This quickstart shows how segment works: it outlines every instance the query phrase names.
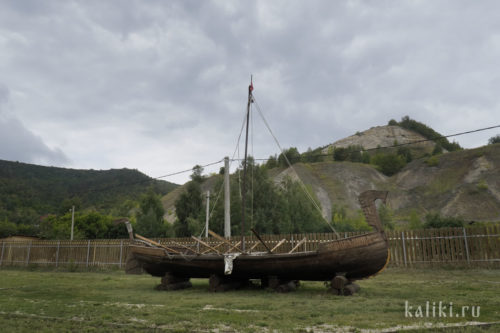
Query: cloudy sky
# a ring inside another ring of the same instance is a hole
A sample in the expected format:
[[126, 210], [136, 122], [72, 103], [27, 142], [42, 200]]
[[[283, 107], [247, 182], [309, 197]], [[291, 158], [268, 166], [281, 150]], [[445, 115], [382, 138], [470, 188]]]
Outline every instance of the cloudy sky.
[[[500, 124], [499, 88], [500, 84], [500, 2], [496, 1], [207, 1], [91, 1], [6, 1], [0, 1], [0, 159], [64, 167], [89, 169], [134, 168], [154, 177], [217, 161], [233, 153], [244, 115], [250, 74], [254, 76], [255, 98], [283, 147], [295, 146], [301, 151], [325, 145], [352, 134], [408, 115], [431, 126], [444, 135]], [[256, 113], [254, 118], [253, 155], [259, 159], [279, 152]], [[461, 145], [469, 148], [484, 145], [499, 129], [455, 138]], [[186, 181], [189, 173], [166, 179], [179, 183]], [[221, 164], [206, 168], [207, 172], [218, 171]]]

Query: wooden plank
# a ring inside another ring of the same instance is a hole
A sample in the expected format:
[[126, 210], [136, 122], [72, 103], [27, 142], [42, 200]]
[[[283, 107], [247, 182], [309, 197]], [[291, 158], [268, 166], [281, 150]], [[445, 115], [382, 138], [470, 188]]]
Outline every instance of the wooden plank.
[[227, 252], [231, 251], [234, 248], [238, 250], [238, 251], [242, 253], [247, 253], [243, 251], [235, 245], [234, 245], [230, 242], [221, 236], [217, 234], [211, 230], [207, 230], [209, 231], [207, 232], [215, 238], [225, 243], [230, 247], [228, 251], [225, 252]]
[[191, 248], [183, 244], [175, 242], [176, 241], [171, 241], [168, 243], [172, 243], [171, 244], [176, 246], [181, 247], [190, 251], [196, 254], [198, 254], [198, 252]]
[[458, 260], [458, 245], [457, 241], [459, 238], [457, 234], [457, 228], [451, 228], [450, 233], [450, 237], [453, 237], [450, 239], [451, 251], [451, 257], [453, 262], [457, 262]]
[[261, 237], [254, 228], [251, 228], [252, 233], [256, 236], [256, 237], [269, 253], [273, 253], [272, 252], [262, 239]]
[[135, 237], [149, 243], [158, 247], [161, 247], [167, 250], [168, 251], [178, 254], [180, 254], [180, 252], [178, 251], [161, 244], [147, 238], [137, 234], [135, 234]]
[[[221, 247], [221, 246], [225, 244], [226, 243], [220, 243], [216, 245], [215, 244], [214, 248], [217, 249]], [[210, 248], [206, 250], [202, 252], [201, 253], [201, 254], [205, 254], [210, 252], [212, 251]]]
[[271, 253], [273, 252], [283, 244], [285, 243], [286, 239], [287, 238], [283, 238], [283, 239], [279, 241], [277, 245], [273, 247], [270, 251], [271, 251]]
[[306, 238], [304, 238], [296, 244], [288, 253], [290, 254], [292, 253], [306, 241]]
[[200, 239], [194, 236], [191, 236], [191, 238], [192, 238], [201, 244], [210, 249], [214, 251], [218, 254], [220, 254], [220, 252], [216, 249], [211, 246]]

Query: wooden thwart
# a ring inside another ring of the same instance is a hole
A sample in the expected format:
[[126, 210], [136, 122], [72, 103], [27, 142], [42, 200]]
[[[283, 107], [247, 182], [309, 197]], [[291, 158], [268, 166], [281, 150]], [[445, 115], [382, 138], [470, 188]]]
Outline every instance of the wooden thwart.
[[210, 249], [214, 251], [218, 254], [220, 254], [220, 252], [215, 248], [204, 242], [200, 239], [194, 236], [191, 236], [191, 238], [192, 238], [201, 244]]
[[197, 251], [185, 245], [172, 241], [171, 242], [172, 244], [176, 246], [184, 248], [192, 252], [192, 253], [199, 254]]
[[296, 244], [288, 253], [290, 254], [292, 253], [304, 243], [306, 243], [304, 242], [308, 239], [305, 237], [300, 241], [298, 241], [300, 242]]
[[170, 252], [178, 254], [180, 254], [180, 252], [171, 248], [161, 244], [149, 239], [138, 234], [135, 234], [135, 237], [146, 242], [151, 244], [152, 245], [163, 248]]
[[280, 239], [279, 243], [270, 250], [271, 253], [283, 244], [284, 244], [286, 240], [285, 238], [281, 240]]
[[233, 249], [237, 249], [239, 252], [244, 253], [241, 249], [237, 247], [239, 245], [234, 245], [230, 242], [216, 233], [211, 230], [208, 230], [208, 233], [212, 236], [225, 243], [230, 246], [229, 250], [226, 252], [230, 252]]

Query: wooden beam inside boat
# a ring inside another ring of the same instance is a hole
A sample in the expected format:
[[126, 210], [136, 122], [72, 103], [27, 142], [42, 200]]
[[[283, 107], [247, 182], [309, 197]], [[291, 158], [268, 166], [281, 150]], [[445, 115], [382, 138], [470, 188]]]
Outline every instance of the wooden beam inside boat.
[[305, 243], [305, 242], [307, 239], [305, 236], [301, 241], [294, 246], [288, 253], [290, 254], [292, 253], [304, 243]]
[[204, 242], [200, 239], [194, 236], [191, 236], [191, 238], [192, 238], [201, 244], [210, 249], [214, 251], [218, 254], [220, 254], [220, 252], [215, 248]]
[[[232, 250], [234, 248], [238, 250], [239, 252], [244, 253], [241, 249], [236, 246], [238, 245], [234, 245], [226, 239], [216, 233], [211, 230], [208, 230], [208, 233], [215, 238], [216, 238], [221, 241], [225, 243], [230, 246], [228, 252]], [[238, 242], [241, 243], [241, 242], [242, 241]]]
[[249, 252], [252, 252], [260, 243], [259, 242], [255, 242], [255, 244], [250, 248]]
[[[217, 249], [226, 243], [222, 243], [222, 242], [214, 246], [214, 249]], [[205, 254], [210, 252], [212, 251], [210, 248], [206, 250], [200, 253]]]
[[161, 244], [149, 239], [138, 234], [135, 234], [135, 237], [152, 245], [163, 248], [170, 252], [178, 254], [180, 254], [180, 252], [171, 248]]
[[271, 250], [270, 249], [271, 253], [278, 248], [283, 244], [284, 244], [286, 240], [285, 238], [281, 240], [280, 241], [275, 247], [274, 246]]
[[195, 254], [199, 254], [200, 253], [195, 250], [185, 245], [175, 242], [171, 241], [172, 244], [176, 246], [184, 248], [190, 251]]
[[266, 249], [269, 252], [267, 253], [272, 253], [271, 249], [269, 249], [269, 248], [261, 238], [257, 231], [255, 229], [251, 228], [251, 230], [260, 242]]

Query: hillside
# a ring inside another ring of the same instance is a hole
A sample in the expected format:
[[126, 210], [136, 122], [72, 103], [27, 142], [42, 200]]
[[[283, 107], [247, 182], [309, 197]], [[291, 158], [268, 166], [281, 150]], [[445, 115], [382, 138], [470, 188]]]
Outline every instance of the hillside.
[[435, 146], [435, 141], [425, 141], [427, 138], [417, 132], [398, 126], [387, 125], [374, 127], [362, 132], [358, 132], [355, 134], [337, 141], [329, 145], [322, 149], [322, 153], [326, 154], [333, 149], [338, 148], [347, 148], [350, 146], [360, 146], [367, 150], [374, 149], [378, 147], [389, 147], [398, 144], [407, 144], [411, 142], [424, 141], [417, 144], [413, 144], [409, 146], [414, 156], [419, 157], [423, 156], [424, 154], [432, 152]]
[[[360, 208], [357, 199], [358, 195], [365, 190], [376, 189], [389, 191], [388, 206], [394, 213], [396, 220], [407, 221], [412, 209], [421, 217], [430, 212], [435, 212], [445, 216], [461, 217], [468, 221], [500, 221], [500, 143], [469, 150], [462, 150], [414, 160], [408, 164], [398, 173], [389, 177], [381, 173], [371, 164], [332, 161], [312, 163], [296, 163], [294, 168], [302, 181], [310, 187], [321, 204], [323, 215], [330, 221], [334, 211], [344, 210], [350, 216], [355, 216]], [[175, 219], [173, 207], [177, 196], [184, 190], [182, 186], [175, 191], [168, 194], [162, 201], [166, 210], [171, 212], [170, 221]], [[290, 168], [274, 168], [267, 172], [278, 185], [286, 175], [297, 178]], [[208, 182], [204, 185], [204, 189], [211, 189]], [[209, 183], [214, 184], [214, 178]]]
[[66, 212], [72, 204], [76, 204], [79, 209], [93, 209], [105, 213], [116, 211], [126, 200], [137, 200], [151, 185], [157, 193], [164, 195], [179, 186], [165, 181], [155, 180], [136, 170], [125, 169], [113, 170], [80, 170], [41, 166], [0, 160], [0, 220], [7, 219], [12, 222], [21, 223], [34, 223], [39, 220], [39, 217], [46, 214]]

